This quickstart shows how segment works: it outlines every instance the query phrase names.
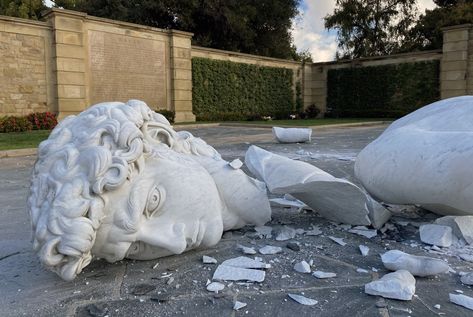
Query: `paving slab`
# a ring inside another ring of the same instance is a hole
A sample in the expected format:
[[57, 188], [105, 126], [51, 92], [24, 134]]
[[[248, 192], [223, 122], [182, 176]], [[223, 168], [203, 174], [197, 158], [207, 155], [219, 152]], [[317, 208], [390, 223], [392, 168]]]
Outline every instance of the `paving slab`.
[[[224, 234], [224, 238], [214, 247], [151, 261], [124, 260], [113, 264], [98, 260], [93, 262], [72, 282], [63, 281], [53, 273], [43, 269], [31, 249], [31, 230], [26, 208], [30, 172], [35, 160], [34, 156], [0, 158], [0, 316], [276, 316], [434, 316], [444, 312], [447, 316], [470, 316], [472, 312], [449, 302], [448, 295], [458, 289], [473, 297], [473, 289], [461, 283], [458, 274], [448, 273], [426, 278], [416, 278], [416, 295], [411, 302], [391, 300], [365, 294], [363, 285], [389, 272], [383, 266], [379, 255], [393, 248], [417, 255], [427, 255], [447, 260], [455, 271], [473, 271], [472, 264], [456, 258], [427, 253], [418, 237], [418, 226], [398, 226], [396, 233], [383, 238], [379, 235], [371, 239], [350, 233], [343, 228], [320, 217], [313, 211], [297, 212], [297, 208], [286, 208], [274, 203], [272, 221], [268, 224], [276, 230], [285, 226], [310, 230], [313, 224], [321, 229], [322, 234], [315, 236], [296, 235], [294, 239], [283, 241], [259, 238], [250, 226]], [[242, 159], [248, 147], [253, 144], [276, 153], [311, 163], [338, 177], [343, 177], [357, 183], [353, 175], [354, 159], [359, 151], [382, 132], [385, 127], [370, 127], [314, 129], [312, 142], [305, 144], [279, 144], [274, 142], [270, 129], [225, 127], [188, 128], [215, 147], [226, 160]], [[207, 279], [211, 280], [217, 265], [225, 260], [243, 255], [237, 244], [256, 248], [266, 245], [280, 246], [284, 252], [273, 255], [255, 254], [273, 267], [266, 270], [266, 279], [261, 283], [242, 284], [223, 282], [225, 288], [217, 294], [206, 291]], [[336, 278], [321, 279], [294, 271], [294, 264], [303, 260], [314, 263], [310, 269], [336, 273]], [[290, 299], [288, 293], [302, 295], [319, 301], [315, 306], [304, 306]], [[435, 219], [429, 213], [423, 218], [407, 214], [406, 222], [429, 223]], [[202, 264], [203, 254], [217, 259], [217, 264]], [[233, 311], [233, 303], [237, 300], [248, 304], [239, 311]], [[368, 256], [362, 256], [358, 247], [361, 243], [371, 249]], [[329, 236], [343, 238], [347, 245], [341, 246], [330, 240]], [[301, 250], [295, 251], [286, 247], [289, 242], [298, 242]], [[369, 273], [357, 273], [356, 268], [366, 269]], [[440, 311], [433, 307], [437, 304], [441, 305]]]

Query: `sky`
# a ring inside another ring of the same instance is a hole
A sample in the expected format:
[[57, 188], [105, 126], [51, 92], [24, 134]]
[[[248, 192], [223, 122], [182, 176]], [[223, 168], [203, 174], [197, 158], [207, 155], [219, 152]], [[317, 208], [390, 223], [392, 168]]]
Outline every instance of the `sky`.
[[[333, 61], [337, 47], [336, 36], [336, 31], [329, 32], [325, 30], [323, 18], [328, 14], [333, 12], [336, 0], [303, 0], [300, 6], [301, 16], [295, 20], [292, 34], [295, 44], [299, 51], [309, 50], [312, 56], [314, 62]], [[422, 13], [427, 9], [433, 9], [435, 5], [432, 0], [418, 0], [419, 12]]]

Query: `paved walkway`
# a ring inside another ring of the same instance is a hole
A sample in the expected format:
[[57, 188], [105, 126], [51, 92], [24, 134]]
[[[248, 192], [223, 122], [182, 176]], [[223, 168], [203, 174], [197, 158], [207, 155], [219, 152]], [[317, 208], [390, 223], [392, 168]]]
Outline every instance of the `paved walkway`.
[[[447, 316], [471, 316], [473, 312], [448, 302], [448, 293], [461, 289], [465, 295], [473, 296], [473, 290], [461, 284], [457, 274], [450, 273], [431, 278], [417, 278], [416, 297], [409, 303], [365, 295], [363, 291], [364, 284], [388, 272], [381, 265], [379, 254], [394, 248], [415, 254], [427, 254], [421, 246], [409, 245], [418, 239], [417, 225], [426, 220], [410, 215], [412, 225], [403, 227], [382, 239], [378, 237], [369, 239], [351, 234], [311, 212], [297, 214], [294, 210], [273, 206], [273, 219], [270, 225], [276, 230], [283, 225], [308, 230], [311, 224], [320, 225], [324, 234], [317, 236], [298, 235], [294, 240], [300, 243], [301, 251], [294, 251], [286, 247], [287, 242], [256, 238], [251, 227], [225, 234], [220, 243], [211, 249], [194, 251], [153, 261], [123, 261], [112, 264], [101, 261], [92, 262], [73, 282], [64, 282], [54, 274], [43, 269], [31, 249], [29, 221], [26, 210], [26, 200], [29, 184], [29, 176], [35, 157], [0, 158], [0, 316], [220, 316], [433, 316], [443, 314]], [[269, 129], [220, 127], [190, 129], [190, 131], [215, 146], [226, 159], [242, 158], [250, 144], [255, 144], [271, 151], [308, 162], [324, 169], [338, 177], [344, 177], [353, 181], [353, 164], [357, 153], [368, 143], [381, 133], [384, 127], [373, 127], [314, 129], [313, 140], [310, 144], [275, 144]], [[209, 255], [221, 261], [242, 255], [236, 248], [237, 244], [260, 246], [267, 244], [283, 247], [283, 253], [275, 255], [259, 255], [267, 262], [272, 264], [263, 283], [246, 285], [229, 284], [217, 295], [207, 292], [204, 286], [215, 270], [215, 264], [202, 264], [202, 255]], [[338, 273], [336, 278], [319, 280], [309, 274], [296, 273], [293, 269], [294, 262], [313, 260], [315, 269]], [[303, 294], [318, 301], [316, 306], [303, 306], [288, 298], [287, 293]], [[446, 257], [452, 268], [457, 271], [473, 271], [472, 264], [452, 257]], [[344, 238], [348, 244], [343, 247], [327, 239], [331, 235]], [[357, 248], [361, 243], [370, 247], [369, 256], [363, 258]], [[248, 304], [238, 312], [232, 310], [235, 299]], [[367, 269], [370, 273], [356, 273], [357, 268]], [[433, 307], [437, 304], [442, 305], [439, 310]]]

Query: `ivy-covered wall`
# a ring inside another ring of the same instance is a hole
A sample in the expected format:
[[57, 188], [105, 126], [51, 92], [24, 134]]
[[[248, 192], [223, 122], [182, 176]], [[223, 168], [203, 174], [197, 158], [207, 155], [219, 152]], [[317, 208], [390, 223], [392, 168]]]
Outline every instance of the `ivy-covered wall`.
[[373, 66], [351, 68], [329, 69], [327, 76], [327, 115], [338, 117], [388, 117], [393, 118], [405, 115], [423, 106], [440, 99], [439, 86], [439, 60], [391, 65]]
[[295, 108], [295, 100], [293, 88], [293, 73], [292, 69], [270, 67], [201, 58], [192, 58], [192, 93], [193, 111], [198, 120], [212, 121], [217, 120], [244, 120], [262, 116], [287, 117]]

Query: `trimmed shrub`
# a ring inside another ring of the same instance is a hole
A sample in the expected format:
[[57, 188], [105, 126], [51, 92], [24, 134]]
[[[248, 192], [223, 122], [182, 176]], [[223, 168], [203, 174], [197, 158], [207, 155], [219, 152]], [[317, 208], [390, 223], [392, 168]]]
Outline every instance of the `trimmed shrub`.
[[338, 117], [389, 117], [394, 118], [403, 116], [421, 107], [439, 99], [439, 61], [429, 61], [391, 65], [373, 66], [352, 68], [332, 69], [328, 71], [327, 88], [327, 107], [329, 111], [325, 116]]
[[312, 119], [317, 118], [317, 117], [320, 113], [321, 112], [319, 108], [317, 108], [315, 104], [310, 104], [304, 112], [305, 116], [305, 118], [310, 119]]
[[175, 112], [170, 110], [163, 109], [159, 109], [155, 112], [162, 114], [171, 124], [174, 123], [175, 119]]
[[49, 112], [44, 112], [40, 113], [32, 113], [26, 116], [27, 119], [32, 125], [33, 130], [50, 130], [54, 128], [57, 124], [57, 118], [56, 114]]
[[33, 127], [30, 121], [25, 117], [5, 116], [7, 117], [0, 118], [0, 132], [21, 132], [30, 131], [34, 128]]
[[293, 73], [292, 69], [268, 67], [202, 58], [192, 58], [192, 76], [193, 84], [192, 93], [194, 113], [199, 121], [206, 121], [245, 120], [256, 115], [267, 116], [274, 116], [294, 111]]

